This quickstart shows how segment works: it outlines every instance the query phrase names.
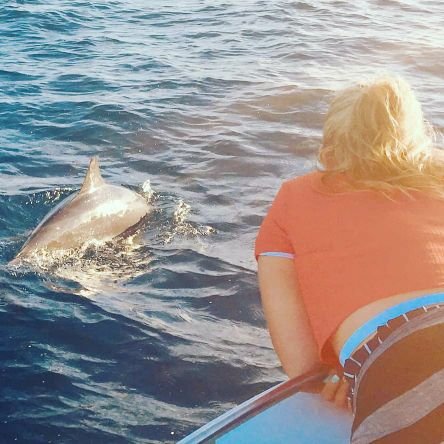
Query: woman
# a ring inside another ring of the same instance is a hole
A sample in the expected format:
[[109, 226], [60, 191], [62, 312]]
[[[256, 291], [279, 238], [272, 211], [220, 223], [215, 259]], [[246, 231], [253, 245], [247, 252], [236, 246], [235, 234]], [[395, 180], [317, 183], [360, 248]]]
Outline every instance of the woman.
[[256, 244], [256, 253], [262, 302], [273, 344], [287, 375], [292, 378], [310, 370], [321, 361], [343, 373], [344, 378], [333, 375], [325, 386], [324, 395], [342, 405], [348, 393], [354, 413], [351, 443], [412, 443], [440, 443], [444, 437], [444, 163], [437, 149], [433, 149], [431, 128], [424, 121], [421, 108], [408, 84], [399, 77], [387, 77], [341, 91], [332, 102], [325, 122], [322, 146], [319, 155], [321, 170], [284, 182], [260, 228]]

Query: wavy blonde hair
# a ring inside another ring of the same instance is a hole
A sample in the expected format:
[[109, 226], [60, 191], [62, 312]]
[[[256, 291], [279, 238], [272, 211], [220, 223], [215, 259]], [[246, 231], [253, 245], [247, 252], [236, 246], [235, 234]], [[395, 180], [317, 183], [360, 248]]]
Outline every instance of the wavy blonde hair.
[[408, 83], [400, 77], [383, 77], [367, 83], [353, 86], [341, 91], [331, 102], [324, 126], [323, 143], [319, 153], [319, 161], [323, 168], [325, 180], [339, 173], [345, 173], [349, 187], [353, 189], [374, 189], [388, 192], [399, 190], [406, 193], [416, 190], [426, 191], [444, 197], [444, 159], [439, 150], [434, 148], [434, 136], [433, 129], [424, 119], [420, 105]]

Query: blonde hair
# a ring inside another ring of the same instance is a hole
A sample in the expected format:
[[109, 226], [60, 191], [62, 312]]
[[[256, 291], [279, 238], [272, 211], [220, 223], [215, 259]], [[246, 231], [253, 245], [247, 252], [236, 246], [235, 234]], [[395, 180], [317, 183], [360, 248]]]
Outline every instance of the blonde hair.
[[345, 173], [349, 186], [353, 189], [373, 189], [388, 192], [399, 190], [406, 193], [416, 190], [426, 191], [444, 197], [444, 159], [433, 146], [434, 138], [432, 127], [424, 120], [420, 104], [406, 81], [399, 77], [384, 77], [367, 83], [350, 87], [340, 92], [331, 102], [324, 126], [323, 143], [319, 153], [319, 161], [323, 168], [324, 180], [339, 173]]

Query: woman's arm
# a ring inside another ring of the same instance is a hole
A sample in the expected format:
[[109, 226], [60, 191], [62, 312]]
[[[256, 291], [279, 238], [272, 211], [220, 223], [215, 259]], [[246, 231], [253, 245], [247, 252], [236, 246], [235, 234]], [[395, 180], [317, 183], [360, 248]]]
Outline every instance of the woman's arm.
[[259, 256], [258, 263], [258, 273], [261, 298], [266, 320], [274, 348], [280, 360], [285, 373], [291, 378], [298, 376], [312, 369], [319, 363], [317, 347], [302, 299], [298, 294], [296, 274], [293, 261], [286, 258], [263, 256]]

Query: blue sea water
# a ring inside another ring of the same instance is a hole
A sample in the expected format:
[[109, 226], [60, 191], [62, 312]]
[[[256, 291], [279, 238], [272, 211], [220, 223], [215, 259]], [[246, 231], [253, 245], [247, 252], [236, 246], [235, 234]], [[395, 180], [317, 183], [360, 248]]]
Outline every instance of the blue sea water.
[[[7, 0], [0, 2], [0, 400], [0, 443], [172, 443], [217, 415], [284, 378], [269, 341], [259, 302], [252, 246], [259, 223], [282, 180], [305, 172], [314, 167], [326, 106], [334, 90], [355, 80], [390, 71], [404, 76], [415, 86], [427, 118], [440, 131], [444, 126], [444, 35], [442, 2], [403, 0], [211, 1], [85, 0]], [[14, 267], [7, 266], [40, 219], [63, 198], [79, 188], [92, 155], [99, 155], [104, 178], [143, 193], [155, 208], [136, 246], [118, 244], [93, 248], [48, 266]]]

